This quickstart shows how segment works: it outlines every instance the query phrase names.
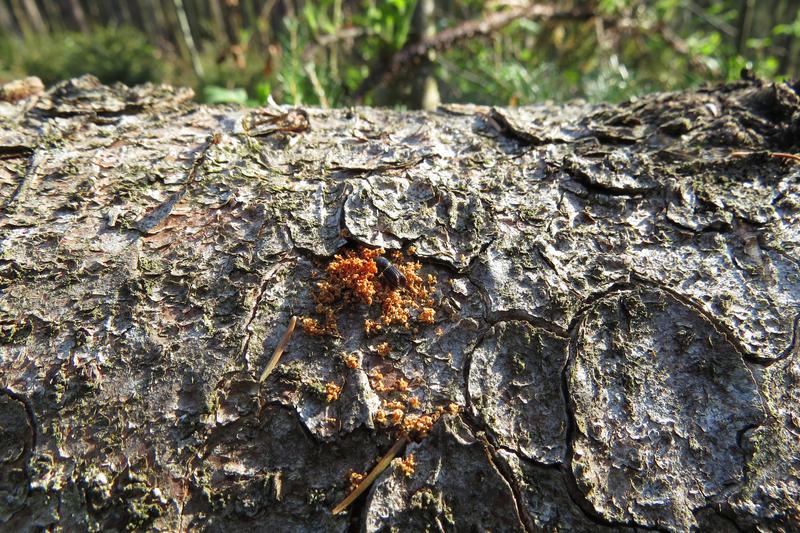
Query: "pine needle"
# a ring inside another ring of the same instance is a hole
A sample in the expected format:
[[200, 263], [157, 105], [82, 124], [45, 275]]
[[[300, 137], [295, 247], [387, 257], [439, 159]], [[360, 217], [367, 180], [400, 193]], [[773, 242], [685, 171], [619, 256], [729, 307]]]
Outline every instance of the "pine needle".
[[790, 159], [798, 161], [800, 161], [800, 155], [790, 153], [774, 152], [769, 154], [771, 157], [778, 158]]
[[260, 376], [259, 383], [263, 383], [265, 381], [277, 364], [289, 341], [290, 340], [295, 328], [297, 320], [297, 316], [292, 316], [290, 320], [288, 328], [279, 342], [271, 358], [266, 367]]
[[377, 464], [357, 487], [342, 501], [332, 509], [332, 514], [336, 515], [343, 511], [368, 488], [381, 473], [385, 470], [407, 441], [407, 437], [403, 436], [398, 439], [392, 447], [380, 460]]
[[[800, 155], [790, 153], [778, 152], [766, 152], [768, 157], [776, 158], [789, 159], [797, 161], [800, 161]], [[730, 154], [733, 157], [744, 157], [756, 154], [758, 152], [739, 151], [735, 151]]]

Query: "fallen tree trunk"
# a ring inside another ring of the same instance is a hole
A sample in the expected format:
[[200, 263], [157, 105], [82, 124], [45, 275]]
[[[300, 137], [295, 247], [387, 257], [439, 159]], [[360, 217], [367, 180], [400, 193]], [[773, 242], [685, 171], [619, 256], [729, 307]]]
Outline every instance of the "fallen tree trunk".
[[[800, 530], [800, 370], [797, 335], [800, 303], [800, 164], [790, 155], [800, 147], [800, 97], [792, 86], [751, 81], [681, 93], [653, 95], [619, 105], [534, 106], [514, 110], [449, 105], [432, 114], [359, 108], [347, 110], [244, 109], [196, 105], [188, 92], [165, 87], [106, 87], [87, 76], [11, 104], [0, 102], [0, 371], [0, 528], [322, 531], [373, 530], [712, 530]], [[330, 513], [358, 481], [397, 442], [397, 457], [366, 492], [341, 514]], [[259, 381], [292, 316], [303, 317], [274, 371]], [[377, 247], [408, 277], [405, 287], [374, 270]]]

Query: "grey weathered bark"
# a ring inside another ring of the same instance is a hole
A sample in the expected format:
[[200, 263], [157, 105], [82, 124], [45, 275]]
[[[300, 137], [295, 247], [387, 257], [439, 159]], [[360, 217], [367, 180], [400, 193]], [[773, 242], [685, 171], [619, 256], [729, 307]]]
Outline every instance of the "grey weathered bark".
[[[0, 529], [184, 529], [284, 531], [409, 530], [711, 530], [800, 529], [800, 367], [797, 336], [800, 298], [800, 164], [775, 153], [798, 150], [800, 98], [791, 86], [750, 81], [683, 93], [653, 95], [619, 105], [536, 106], [512, 110], [452, 105], [432, 114], [375, 110], [248, 110], [192, 104], [189, 92], [163, 87], [105, 87], [88, 77], [64, 83], [42, 96], [0, 105], [0, 344]], [[436, 325], [392, 326], [367, 339], [361, 323], [369, 307], [356, 305], [339, 316], [340, 337], [313, 337], [298, 330], [277, 368], [260, 387], [257, 380], [292, 315], [315, 316], [315, 276], [340, 248], [358, 243], [408, 251], [437, 279]], [[339, 516], [329, 510], [348, 493], [347, 472], [368, 470], [395, 440], [375, 419], [382, 401], [397, 395], [377, 385], [376, 368], [390, 385], [406, 378], [424, 413], [453, 401], [462, 413], [442, 418], [425, 440], [409, 444], [401, 455], [417, 458], [413, 475], [405, 475], [399, 457], [355, 505]], [[341, 398], [327, 402], [324, 383], [343, 385]], [[373, 349], [383, 341], [393, 350], [384, 360]]]

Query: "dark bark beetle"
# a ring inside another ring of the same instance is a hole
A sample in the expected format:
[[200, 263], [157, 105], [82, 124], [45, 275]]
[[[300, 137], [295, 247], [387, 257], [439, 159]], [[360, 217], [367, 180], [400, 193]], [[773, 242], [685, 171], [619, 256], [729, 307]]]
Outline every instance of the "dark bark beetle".
[[383, 257], [377, 257], [375, 260], [378, 270], [378, 276], [382, 277], [392, 288], [405, 287], [407, 283], [405, 275], [387, 259]]

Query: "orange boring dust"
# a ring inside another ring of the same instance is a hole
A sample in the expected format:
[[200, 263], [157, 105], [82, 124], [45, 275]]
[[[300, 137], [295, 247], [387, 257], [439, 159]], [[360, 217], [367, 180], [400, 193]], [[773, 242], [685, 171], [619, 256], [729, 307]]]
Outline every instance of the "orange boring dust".
[[[337, 317], [344, 310], [359, 305], [368, 306], [367, 315], [364, 320], [364, 331], [368, 334], [380, 332], [385, 327], [396, 325], [411, 331], [414, 324], [433, 324], [435, 317], [433, 293], [437, 281], [435, 276], [429, 275], [424, 278], [419, 273], [422, 265], [418, 262], [407, 260], [402, 254], [395, 252], [390, 255], [394, 265], [406, 277], [406, 286], [394, 288], [379, 275], [375, 259], [385, 254], [385, 250], [362, 247], [356, 250], [347, 250], [335, 256], [325, 269], [325, 278], [317, 283], [317, 291], [315, 296], [316, 312], [322, 319], [307, 317], [302, 319], [301, 324], [305, 332], [312, 335], [339, 335]], [[377, 309], [381, 314], [375, 316]]]
[[331, 402], [336, 401], [339, 397], [342, 391], [342, 387], [334, 383], [330, 382], [325, 385], [326, 397], [327, 402]]
[[355, 355], [345, 355], [343, 359], [346, 366], [351, 369], [360, 369], [360, 363], [358, 359]]
[[380, 356], [384, 358], [388, 356], [391, 352], [391, 348], [388, 342], [383, 342], [376, 346], [376, 351]]
[[399, 462], [398, 467], [404, 474], [405, 476], [409, 477], [413, 476], [416, 463], [413, 453], [410, 453], [407, 457]]
[[395, 383], [395, 391], [403, 393], [408, 392], [409, 388], [409, 382], [403, 378], [399, 378]]
[[[366, 372], [370, 388], [382, 401], [373, 414], [375, 429], [393, 434], [396, 442], [367, 474], [350, 471], [347, 476], [351, 492], [331, 510], [334, 515], [342, 512], [370, 486], [408, 442], [421, 440], [427, 437], [438, 420], [445, 415], [456, 415], [460, 409], [456, 404], [425, 408], [419, 390], [425, 378], [405, 375], [392, 363], [408, 351], [401, 343], [404, 336], [392, 336], [391, 343], [384, 337], [399, 332], [416, 336], [423, 327], [436, 324], [435, 291], [438, 279], [433, 274], [421, 275], [422, 265], [411, 258], [417, 250], [411, 246], [404, 252], [362, 247], [343, 251], [335, 256], [319, 275], [312, 274], [317, 289], [314, 294], [315, 316], [300, 319], [301, 326], [307, 334], [316, 336], [347, 337], [353, 334], [353, 330], [340, 332], [339, 318], [343, 324], [352, 324], [355, 316], [362, 320], [364, 337], [375, 338], [372, 344], [358, 348], [362, 358], [354, 354], [342, 354], [342, 361], [346, 368]], [[416, 463], [413, 453], [397, 463], [397, 468], [406, 476], [413, 475]], [[325, 384], [326, 401], [330, 403], [340, 398], [343, 386], [330, 382]], [[402, 275], [393, 272], [390, 277], [379, 271], [375, 260], [380, 257], [386, 258]], [[439, 325], [434, 332], [438, 336], [444, 335], [444, 329]], [[397, 279], [403, 277], [406, 283], [398, 283]], [[414, 396], [409, 395], [412, 389], [417, 391]]]

